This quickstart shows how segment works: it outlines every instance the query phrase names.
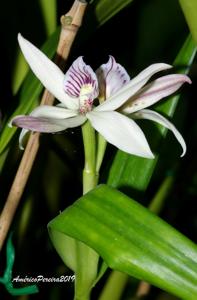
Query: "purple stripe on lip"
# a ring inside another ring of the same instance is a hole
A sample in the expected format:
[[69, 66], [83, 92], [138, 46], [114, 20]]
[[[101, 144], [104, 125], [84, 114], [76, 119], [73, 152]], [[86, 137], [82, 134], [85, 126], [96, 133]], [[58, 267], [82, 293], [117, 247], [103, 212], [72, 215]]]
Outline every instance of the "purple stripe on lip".
[[72, 96], [78, 97], [79, 94], [75, 91], [76, 90], [72, 88], [74, 87], [68, 85], [66, 88], [66, 92], [67, 92]]
[[90, 66], [86, 65], [83, 61], [82, 57], [80, 57], [76, 60], [75, 60], [71, 67], [68, 70], [65, 75], [65, 78], [63, 84], [65, 92], [69, 94], [72, 96], [79, 97], [80, 95], [81, 90], [84, 86], [85, 85], [89, 85], [89, 93], [87, 92], [88, 93], [90, 98], [96, 98], [98, 94], [98, 84], [96, 75]]
[[74, 86], [76, 90], [77, 89], [79, 93], [82, 86], [82, 84], [79, 84], [77, 80], [72, 76], [74, 75], [70, 75], [70, 77], [72, 80], [73, 81], [69, 80], [68, 79], [68, 83]]
[[[81, 79], [75, 70], [74, 71], [72, 70], [69, 71], [76, 77], [76, 80], [78, 80], [80, 85], [83, 85], [83, 80], [82, 82], [83, 78], [82, 77], [82, 81]], [[72, 68], [74, 69], [73, 66]], [[70, 76], [71, 76], [71, 75], [70, 74]]]
[[[86, 82], [87, 77], [86, 73], [84, 73], [78, 66], [78, 70], [73, 67], [75, 66], [72, 66], [73, 71], [74, 70], [76, 76], [76, 73], [79, 77], [80, 75], [80, 77], [83, 82], [82, 84], [85, 84]], [[84, 77], [85, 75], [85, 79]]]

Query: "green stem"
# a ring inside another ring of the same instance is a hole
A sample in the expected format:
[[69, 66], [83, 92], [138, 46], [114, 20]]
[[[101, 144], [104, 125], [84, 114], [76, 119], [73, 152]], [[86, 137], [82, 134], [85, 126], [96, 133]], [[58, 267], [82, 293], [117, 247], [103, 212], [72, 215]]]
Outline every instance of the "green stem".
[[113, 271], [112, 271], [108, 279], [107, 285], [105, 286], [104, 287], [101, 294], [98, 299], [99, 300], [110, 300], [108, 299], [118, 300], [120, 299], [127, 283], [128, 279], [128, 275], [115, 270]]
[[100, 169], [104, 156], [107, 144], [107, 143], [103, 136], [99, 134], [98, 135], [98, 147], [97, 151], [96, 166], [96, 172], [99, 173]]
[[[84, 244], [82, 242], [76, 241], [77, 255], [77, 268], [75, 274], [75, 296], [74, 300], [89, 300], [90, 298], [91, 290], [97, 276], [99, 255], [95, 251]], [[82, 131], [84, 147], [85, 162], [84, 166], [83, 175], [83, 194], [87, 193], [87, 192], [96, 187], [98, 179], [98, 175], [96, 173], [96, 147], [95, 132], [88, 120], [82, 127]]]
[[167, 175], [161, 185], [157, 192], [150, 203], [148, 209], [149, 207], [149, 210], [156, 214], [159, 214], [161, 211], [165, 202], [165, 201], [169, 194], [172, 188], [174, 181], [173, 171], [172, 174]]
[[87, 121], [82, 127], [82, 131], [84, 147], [85, 163], [83, 173], [83, 194], [87, 193], [89, 191], [95, 187], [97, 185], [98, 177], [96, 174], [96, 166], [95, 168], [96, 160], [96, 147], [95, 132], [91, 125], [89, 121]]
[[75, 296], [74, 300], [89, 300], [90, 298], [91, 290], [94, 282], [97, 276], [98, 261], [99, 257], [97, 253], [92, 249], [83, 243], [78, 241], [77, 242], [77, 269], [75, 275]]

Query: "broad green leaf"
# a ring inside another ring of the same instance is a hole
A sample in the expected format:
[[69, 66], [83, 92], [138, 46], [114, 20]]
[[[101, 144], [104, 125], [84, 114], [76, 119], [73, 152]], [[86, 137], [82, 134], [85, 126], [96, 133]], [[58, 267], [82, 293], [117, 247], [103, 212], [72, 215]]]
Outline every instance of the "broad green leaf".
[[[13, 114], [10, 118], [11, 120], [15, 115], [25, 114], [29, 113], [37, 103], [38, 98], [41, 92], [43, 87], [42, 86], [38, 79], [35, 77], [31, 71], [29, 71], [22, 88], [20, 96], [20, 102], [17, 108]], [[10, 128], [7, 126], [8, 122], [6, 122], [2, 131], [0, 141], [0, 153], [2, 153], [5, 149], [9, 142], [13, 136], [17, 129], [16, 127]], [[43, 52], [45, 52], [51, 59], [55, 53], [55, 49], [56, 49], [58, 34], [57, 36], [57, 33], [53, 35], [47, 41], [42, 48]]]
[[118, 191], [105, 185], [100, 185], [95, 189], [86, 194], [54, 219], [48, 224], [49, 232], [53, 243], [60, 254], [66, 242], [67, 236], [80, 240], [97, 251], [107, 264], [113, 269], [126, 273], [139, 279], [144, 280], [183, 299], [189, 300], [193, 300], [197, 299], [197, 248], [195, 244], [147, 209]]
[[[110, 186], [119, 188], [122, 187], [127, 187], [129, 186], [140, 191], [144, 191], [147, 187], [157, 162], [157, 158], [153, 160], [131, 156], [119, 150], [115, 157], [109, 173], [108, 183]], [[177, 57], [174, 62], [174, 66], [179, 67], [178, 72], [182, 73], [187, 74], [194, 59], [196, 52], [196, 47], [190, 35], [185, 42]], [[171, 97], [166, 101], [157, 106], [157, 110], [163, 114], [172, 117], [176, 108], [180, 95], [176, 95]], [[158, 149], [158, 147], [160, 140], [160, 136], [155, 136], [151, 135], [152, 139], [154, 142], [153, 146]], [[165, 136], [167, 132], [166, 128], [158, 126], [161, 136]]]
[[181, 6], [186, 19], [191, 32], [196, 44], [197, 44], [197, 1], [195, 0], [179, 0]]

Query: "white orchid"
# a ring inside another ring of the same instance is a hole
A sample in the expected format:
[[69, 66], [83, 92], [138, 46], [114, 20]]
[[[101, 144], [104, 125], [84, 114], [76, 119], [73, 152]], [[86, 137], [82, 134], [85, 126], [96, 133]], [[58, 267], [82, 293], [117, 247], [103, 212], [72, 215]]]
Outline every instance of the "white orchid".
[[[179, 74], [174, 74], [161, 77], [145, 85], [154, 73], [171, 68], [168, 64], [160, 63], [154, 64], [145, 69], [141, 73], [131, 80], [125, 69], [121, 65], [116, 63], [115, 59], [111, 55], [107, 64], [103, 64], [95, 73], [90, 66], [85, 64], [82, 57], [76, 59], [65, 75], [47, 56], [19, 34], [18, 38], [21, 49], [26, 59], [32, 70], [42, 83], [61, 103], [56, 106], [51, 106], [43, 105], [33, 110], [29, 116], [16, 116], [10, 123], [23, 129], [20, 136], [20, 147], [22, 144], [22, 139], [28, 130], [40, 132], [49, 132], [53, 133], [82, 125], [88, 119], [92, 126], [110, 143], [114, 145], [118, 148], [128, 153], [143, 157], [150, 158], [154, 157], [143, 132], [133, 119], [140, 118], [149, 119], [158, 122], [172, 131], [182, 147], [184, 156], [186, 149], [186, 145], [181, 135], [177, 130], [172, 123], [156, 112], [145, 109], [165, 97], [173, 93], [185, 82], [192, 83], [188, 76]], [[100, 104], [95, 106], [95, 98], [100, 98]]]

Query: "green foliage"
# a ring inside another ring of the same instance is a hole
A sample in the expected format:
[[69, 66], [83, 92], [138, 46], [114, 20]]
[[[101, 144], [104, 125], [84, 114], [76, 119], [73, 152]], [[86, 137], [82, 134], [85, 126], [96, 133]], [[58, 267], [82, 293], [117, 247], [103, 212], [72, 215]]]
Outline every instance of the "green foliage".
[[189, 26], [194, 40], [197, 45], [197, 1], [195, 0], [179, 0], [181, 6], [184, 14], [188, 23]]
[[47, 36], [51, 35], [55, 30], [57, 25], [57, 0], [40, 0], [40, 5], [42, 13], [43, 13], [46, 31], [47, 32]]
[[104, 24], [105, 22], [109, 20], [120, 11], [132, 2], [134, 0], [123, 0], [115, 1], [105, 0], [101, 1], [95, 0], [93, 3], [94, 6], [95, 4], [95, 13], [97, 21], [99, 25], [99, 26]]
[[[124, 272], [130, 275], [147, 281], [175, 295], [187, 300], [195, 300], [197, 296], [197, 247], [189, 240], [169, 225], [136, 202], [116, 190], [104, 185], [102, 185], [86, 194], [49, 223], [49, 231], [53, 242], [57, 249], [61, 249], [66, 241], [63, 236], [68, 235], [85, 243], [97, 251], [111, 268]], [[58, 235], [62, 234], [61, 240], [56, 238], [56, 231]]]
[[[57, 6], [56, 0], [39, 0], [40, 7], [40, 11], [41, 11], [46, 34], [47, 37], [51, 35], [55, 30], [57, 25], [57, 9], [56, 4]], [[24, 58], [20, 50], [18, 49], [15, 60], [12, 77], [12, 89], [14, 94], [16, 94], [19, 89], [28, 70], [28, 67]]]

